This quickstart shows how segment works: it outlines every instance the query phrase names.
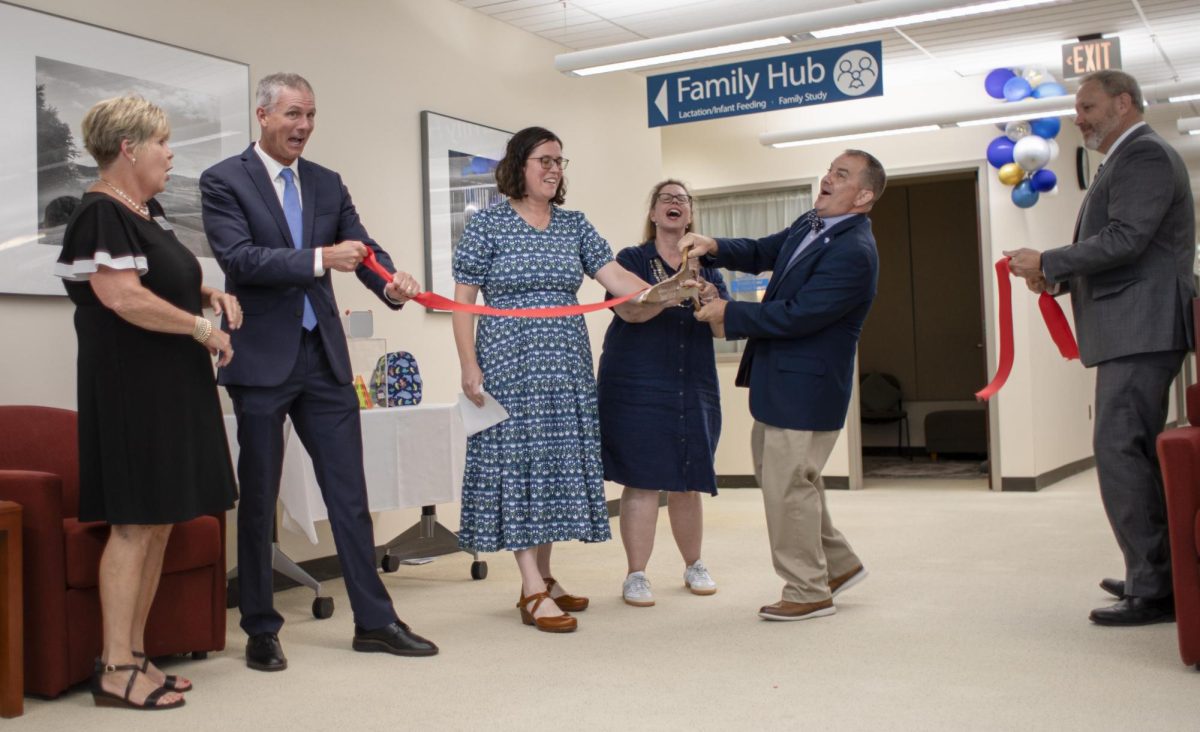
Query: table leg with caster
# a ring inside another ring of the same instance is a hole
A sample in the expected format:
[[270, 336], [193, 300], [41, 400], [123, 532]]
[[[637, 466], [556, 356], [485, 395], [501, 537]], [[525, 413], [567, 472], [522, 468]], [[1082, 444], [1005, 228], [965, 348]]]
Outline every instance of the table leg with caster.
[[[381, 569], [387, 573], [395, 572], [404, 560], [448, 555], [464, 550], [459, 547], [457, 535], [437, 522], [435, 505], [422, 506], [422, 515], [418, 522], [388, 542], [384, 547], [384, 553], [380, 563]], [[481, 580], [487, 576], [487, 562], [479, 560], [478, 553], [472, 551], [473, 562], [471, 568], [472, 579]]]

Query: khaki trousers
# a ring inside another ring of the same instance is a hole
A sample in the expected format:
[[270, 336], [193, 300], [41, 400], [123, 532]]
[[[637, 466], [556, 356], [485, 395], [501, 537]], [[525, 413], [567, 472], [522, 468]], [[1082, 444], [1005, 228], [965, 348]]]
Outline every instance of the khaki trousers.
[[833, 527], [827, 507], [821, 472], [836, 442], [839, 431], [803, 431], [778, 428], [755, 421], [752, 433], [752, 451], [756, 476], [762, 492], [775, 571], [785, 582], [781, 599], [798, 603], [818, 602], [831, 598], [828, 581], [862, 564], [843, 535]]

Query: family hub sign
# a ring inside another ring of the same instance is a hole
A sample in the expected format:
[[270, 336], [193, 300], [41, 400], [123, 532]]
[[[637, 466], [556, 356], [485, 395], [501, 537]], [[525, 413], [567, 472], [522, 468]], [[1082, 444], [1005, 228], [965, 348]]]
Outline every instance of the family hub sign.
[[881, 41], [872, 42], [811, 52], [652, 76], [647, 79], [648, 121], [652, 127], [883, 95]]

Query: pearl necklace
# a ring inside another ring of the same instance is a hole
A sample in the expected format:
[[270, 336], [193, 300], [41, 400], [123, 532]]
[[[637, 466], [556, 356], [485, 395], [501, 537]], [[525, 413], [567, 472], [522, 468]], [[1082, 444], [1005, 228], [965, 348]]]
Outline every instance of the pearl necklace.
[[99, 181], [104, 184], [114, 192], [136, 212], [144, 218], [149, 219], [150, 215], [148, 206], [144, 203], [140, 204], [122, 190], [109, 182], [103, 178], [99, 178]]

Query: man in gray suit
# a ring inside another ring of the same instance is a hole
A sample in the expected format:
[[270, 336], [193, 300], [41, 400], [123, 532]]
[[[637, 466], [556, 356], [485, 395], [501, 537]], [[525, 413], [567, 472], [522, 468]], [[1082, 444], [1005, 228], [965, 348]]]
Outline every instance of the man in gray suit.
[[1104, 579], [1100, 586], [1120, 600], [1114, 605], [1093, 610], [1089, 619], [1100, 625], [1138, 625], [1173, 620], [1174, 611], [1163, 487], [1154, 444], [1166, 421], [1169, 389], [1192, 342], [1191, 300], [1194, 296], [1195, 222], [1188, 173], [1179, 155], [1143, 121], [1143, 98], [1135, 79], [1121, 71], [1103, 71], [1085, 77], [1076, 95], [1076, 123], [1087, 147], [1107, 155], [1082, 203], [1072, 244], [1042, 252], [1026, 249], [1009, 252], [1011, 272], [1026, 279], [1031, 291], [1070, 292], [1082, 363], [1097, 367], [1094, 447], [1101, 497], [1126, 563], [1125, 580]]

